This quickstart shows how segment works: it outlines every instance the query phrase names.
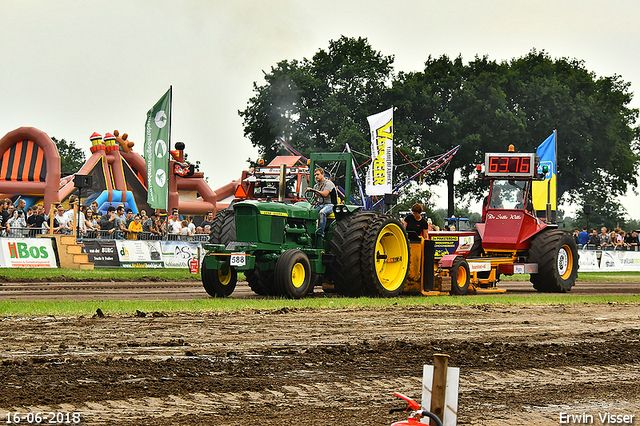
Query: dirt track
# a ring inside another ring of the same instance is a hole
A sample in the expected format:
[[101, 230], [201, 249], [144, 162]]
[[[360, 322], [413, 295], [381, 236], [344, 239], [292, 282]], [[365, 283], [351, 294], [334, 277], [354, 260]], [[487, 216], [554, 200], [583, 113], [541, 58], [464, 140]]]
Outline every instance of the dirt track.
[[250, 419], [263, 425], [283, 425], [292, 422], [309, 425], [387, 425], [402, 418], [402, 414], [388, 414], [389, 409], [403, 405], [391, 394], [396, 390], [420, 399], [422, 365], [432, 363], [434, 353], [451, 354], [450, 365], [461, 368], [459, 424], [498, 425], [559, 425], [560, 413], [592, 415], [596, 425], [604, 413], [635, 415], [635, 425], [640, 422], [640, 306], [612, 304], [583, 306], [473, 307], [424, 307], [379, 309], [250, 311], [219, 314], [189, 314], [122, 316], [55, 318], [4, 318], [0, 324], [1, 345], [0, 352], [0, 421], [6, 422], [7, 412], [80, 412], [83, 424], [166, 425], [186, 424], [243, 425]]

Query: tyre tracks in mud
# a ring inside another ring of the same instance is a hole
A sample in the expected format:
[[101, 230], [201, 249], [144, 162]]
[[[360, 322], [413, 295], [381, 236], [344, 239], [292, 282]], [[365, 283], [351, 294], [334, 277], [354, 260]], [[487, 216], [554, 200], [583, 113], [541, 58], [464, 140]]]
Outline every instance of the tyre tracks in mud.
[[108, 316], [101, 318], [66, 317], [26, 318], [5, 318], [0, 321], [0, 378], [0, 420], [7, 412], [52, 410], [82, 413], [84, 424], [166, 425], [185, 424], [241, 425], [252, 419], [269, 426], [286, 424], [333, 425], [389, 424], [403, 417], [388, 415], [388, 409], [403, 406], [392, 394], [396, 390], [420, 400], [422, 364], [431, 364], [434, 352], [451, 354], [450, 365], [461, 368], [459, 425], [558, 425], [560, 412], [587, 412], [595, 416], [606, 410], [634, 414], [640, 410], [640, 306], [632, 304], [592, 305], [541, 306], [397, 307], [361, 309], [293, 309], [278, 311], [249, 310], [229, 313], [170, 314], [158, 317]]
[[[295, 385], [270, 384], [268, 389], [231, 392], [196, 392], [158, 397], [127, 398], [85, 402], [80, 404], [65, 404], [12, 407], [10, 411], [35, 412], [81, 412], [83, 425], [98, 425], [112, 423], [145, 424], [153, 419], [160, 422], [187, 414], [204, 419], [240, 417], [252, 413], [298, 409], [309, 413], [339, 411], [358, 413], [375, 410], [383, 415], [389, 406], [399, 405], [392, 395], [394, 391], [402, 392], [420, 400], [421, 377], [414, 376], [394, 379], [367, 379], [302, 383]], [[461, 373], [459, 392], [461, 403], [459, 424], [483, 424], [487, 425], [510, 424], [557, 424], [561, 412], [604, 412], [611, 409], [633, 413], [638, 412], [639, 403], [613, 398], [603, 398], [598, 390], [610, 391], [611, 383], [629, 383], [636, 387], [640, 368], [634, 364], [619, 365], [498, 371], [470, 371]], [[566, 383], [572, 387], [590, 385], [591, 394], [582, 394], [576, 400], [558, 404], [532, 399], [531, 391], [554, 387], [560, 392], [567, 392]], [[512, 420], [505, 417], [505, 408], [513, 409], [514, 404], [526, 415], [526, 419]], [[471, 419], [481, 413], [482, 419]]]

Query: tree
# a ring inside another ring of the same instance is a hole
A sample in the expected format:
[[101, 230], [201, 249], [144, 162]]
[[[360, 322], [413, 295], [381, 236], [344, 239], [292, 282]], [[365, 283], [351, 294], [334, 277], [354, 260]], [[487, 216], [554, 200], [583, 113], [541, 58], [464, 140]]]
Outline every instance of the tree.
[[[280, 62], [265, 75], [266, 84], [259, 86], [254, 82], [254, 96], [249, 100], [247, 108], [239, 113], [243, 117], [245, 133], [268, 161], [283, 149], [275, 140], [280, 136], [305, 155], [314, 151], [342, 151], [346, 142], [357, 152], [369, 152], [367, 116], [392, 106], [396, 108], [394, 123], [394, 144], [410, 161], [399, 161], [394, 173], [396, 181], [408, 177], [427, 159], [440, 155], [458, 145], [460, 149], [443, 173], [434, 173], [425, 177], [426, 183], [437, 184], [446, 180], [448, 189], [448, 216], [454, 214], [457, 199], [467, 204], [486, 195], [487, 181], [478, 181], [475, 166], [484, 162], [484, 153], [506, 151], [512, 143], [518, 152], [533, 152], [554, 130], [558, 130], [558, 202], [585, 202], [585, 195], [594, 190], [614, 197], [624, 194], [629, 186], [637, 186], [636, 170], [640, 164], [640, 129], [634, 124], [640, 112], [629, 107], [632, 96], [628, 84], [619, 76], [601, 77], [586, 69], [583, 61], [568, 58], [552, 59], [546, 52], [533, 50], [523, 57], [498, 63], [485, 57], [476, 57], [466, 65], [460, 56], [452, 60], [445, 55], [427, 59], [423, 71], [392, 75], [393, 56], [385, 56], [371, 48], [366, 39], [341, 38], [330, 42], [328, 50], [321, 50], [310, 60]], [[454, 187], [457, 172], [462, 177]], [[612, 211], [617, 215], [625, 213], [623, 209]]]
[[[460, 56], [453, 60], [444, 55], [436, 59], [429, 57], [422, 72], [400, 74], [392, 89], [394, 105], [398, 105], [398, 118], [396, 128], [396, 144], [415, 156], [430, 156], [448, 151], [458, 145], [462, 146], [445, 171], [444, 178], [448, 185], [448, 216], [453, 215], [455, 210], [454, 195], [454, 175], [457, 169], [465, 178], [475, 173], [475, 165], [482, 162], [485, 151], [506, 145], [523, 126], [522, 117], [516, 112], [509, 109], [509, 104], [501, 87], [505, 79], [506, 65], [491, 61], [487, 57], [477, 58], [465, 66]], [[478, 193], [478, 183], [474, 181], [472, 190], [462, 186], [458, 194]], [[434, 175], [428, 178], [434, 183], [443, 180], [443, 175]]]
[[85, 155], [83, 151], [75, 146], [75, 141], [70, 141], [68, 142], [64, 139], [59, 140], [54, 137], [51, 138], [56, 145], [61, 161], [61, 175], [65, 176], [73, 174], [79, 171], [86, 161]]
[[321, 49], [310, 59], [281, 61], [264, 76], [266, 83], [260, 86], [254, 82], [254, 95], [248, 102], [247, 109], [238, 112], [243, 119], [245, 134], [267, 162], [277, 155], [289, 153], [276, 139], [282, 138], [305, 156], [313, 152], [343, 151], [347, 142], [354, 151], [369, 152], [368, 130], [366, 117], [389, 107], [389, 103], [384, 101], [391, 80], [393, 57], [384, 55], [372, 49], [366, 38], [348, 38], [344, 36], [330, 42], [327, 50]]
[[558, 181], [557, 194], [560, 200], [565, 193], [568, 200], [586, 200], [585, 196], [590, 190], [603, 191], [610, 197], [615, 197], [626, 193], [628, 185], [637, 186], [636, 170], [640, 164], [639, 145], [639, 129], [633, 125], [638, 117], [638, 110], [629, 108], [632, 96], [629, 90], [630, 84], [623, 81], [620, 76], [599, 77], [586, 69], [583, 61], [565, 58], [553, 60], [546, 52], [533, 50], [528, 55], [511, 61], [505, 92], [513, 109], [521, 112], [526, 118], [526, 139], [522, 140], [522, 149], [533, 150], [556, 129], [558, 130]]

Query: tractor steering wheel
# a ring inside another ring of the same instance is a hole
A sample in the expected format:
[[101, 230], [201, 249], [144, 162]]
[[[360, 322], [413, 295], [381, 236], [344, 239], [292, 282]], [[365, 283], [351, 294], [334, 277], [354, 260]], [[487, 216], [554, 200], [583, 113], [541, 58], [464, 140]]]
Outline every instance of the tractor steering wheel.
[[308, 202], [312, 204], [315, 203], [316, 197], [316, 192], [311, 188], [307, 188], [305, 194], [305, 198]]

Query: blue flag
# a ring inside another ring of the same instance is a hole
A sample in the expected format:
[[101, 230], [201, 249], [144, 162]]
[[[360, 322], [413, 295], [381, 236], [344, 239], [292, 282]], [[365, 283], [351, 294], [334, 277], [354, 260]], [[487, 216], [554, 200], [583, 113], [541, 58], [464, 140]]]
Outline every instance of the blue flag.
[[[532, 199], [535, 210], [545, 210], [548, 199], [550, 201], [552, 210], [556, 210], [556, 179], [557, 175], [556, 162], [556, 151], [557, 147], [556, 134], [555, 130], [545, 141], [538, 146], [536, 153], [540, 158], [540, 162], [538, 166], [538, 172], [542, 173], [542, 167], [546, 164], [548, 170], [543, 181], [534, 181], [532, 184]], [[551, 182], [549, 186], [549, 179]]]

